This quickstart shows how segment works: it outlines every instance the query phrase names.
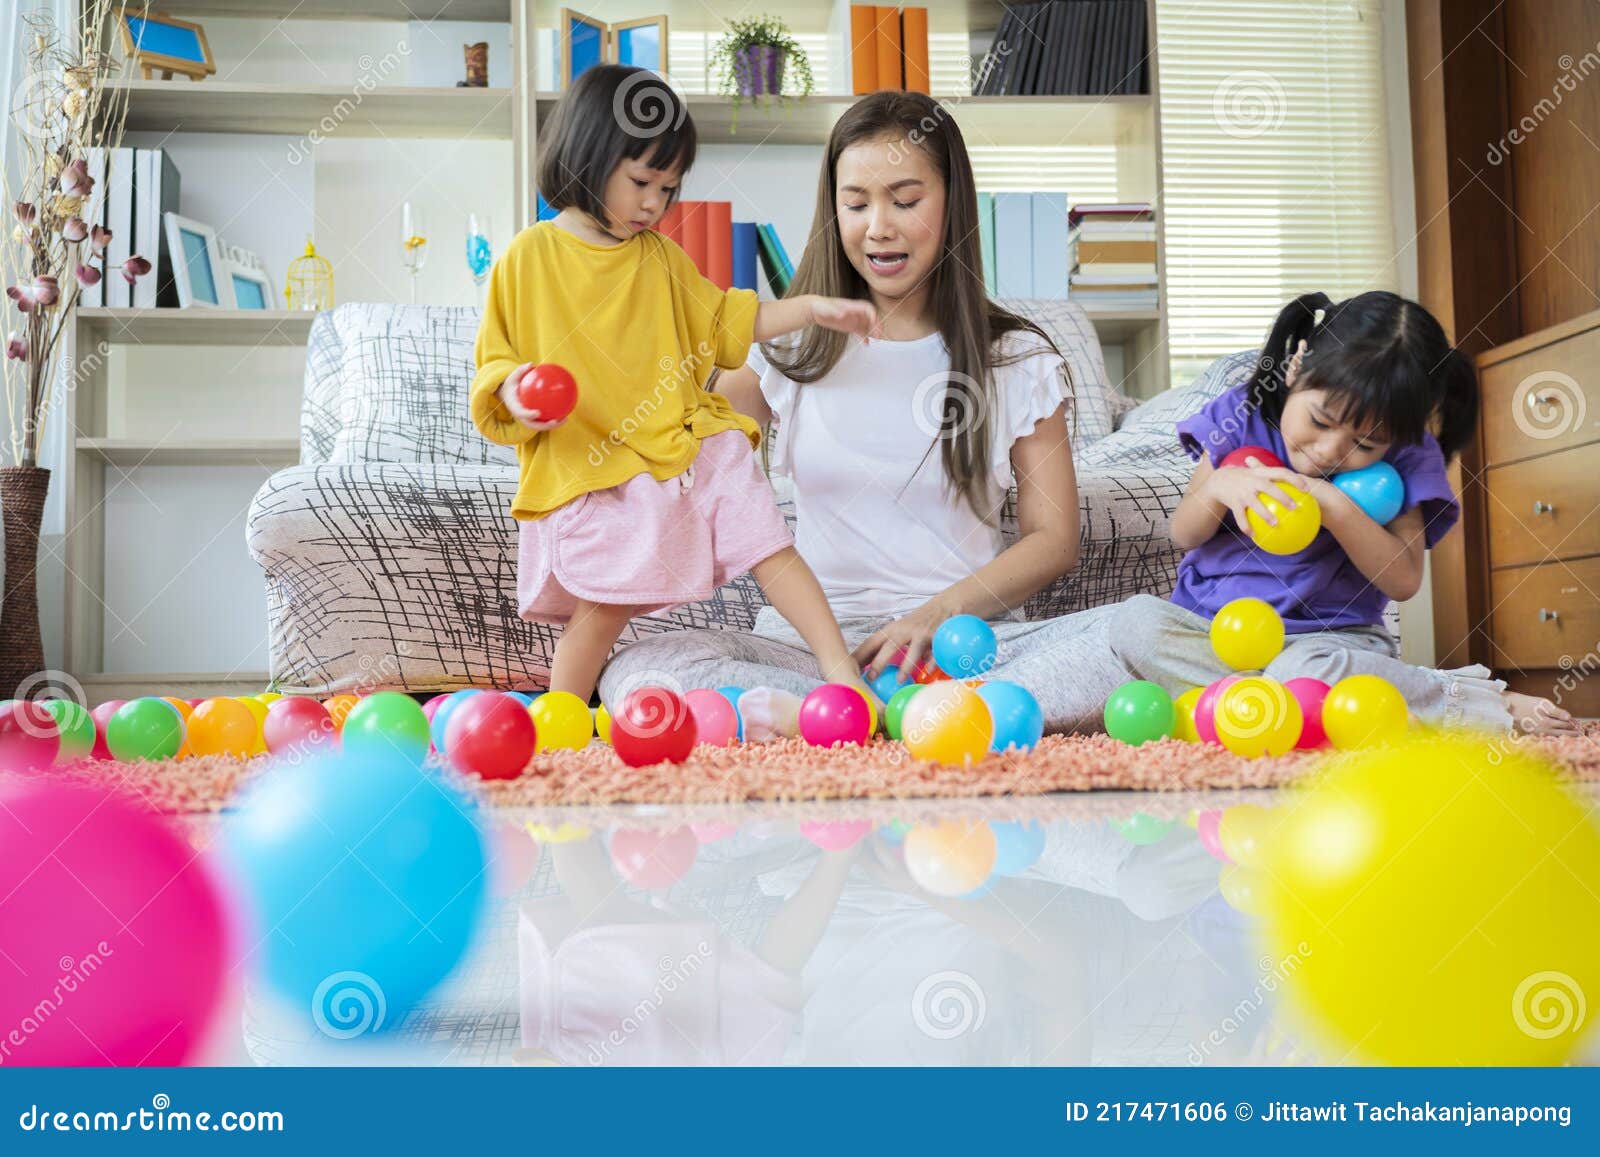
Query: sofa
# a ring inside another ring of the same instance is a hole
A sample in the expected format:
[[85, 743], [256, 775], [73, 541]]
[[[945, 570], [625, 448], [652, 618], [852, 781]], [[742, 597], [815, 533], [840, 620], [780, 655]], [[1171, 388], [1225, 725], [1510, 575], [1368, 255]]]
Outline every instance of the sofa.
[[[435, 691], [473, 686], [533, 690], [545, 687], [557, 631], [517, 617], [517, 528], [508, 511], [518, 477], [513, 450], [486, 442], [472, 425], [466, 404], [478, 318], [477, 309], [354, 303], [319, 314], [310, 331], [302, 407], [300, 463], [272, 474], [254, 498], [247, 520], [247, 547], [265, 574], [272, 687], [285, 693], [324, 694], [374, 690]], [[1136, 406], [1109, 383], [1095, 330], [1079, 306], [1067, 301], [1012, 301], [1004, 304], [1038, 322], [1064, 352], [1073, 382], [1072, 434], [1081, 507], [1082, 538], [1079, 567], [1026, 604], [1030, 619], [1058, 615], [1147, 593], [1170, 593], [1179, 557], [1168, 536], [1169, 518], [1193, 469], [1173, 435], [1173, 423], [1250, 373], [1253, 353], [1218, 360], [1197, 382]], [[745, 575], [706, 600], [633, 621], [620, 643], [689, 627], [748, 630], [764, 600], [758, 585]], [[1013, 503], [1007, 501], [1003, 528], [1009, 542], [1018, 533]]]

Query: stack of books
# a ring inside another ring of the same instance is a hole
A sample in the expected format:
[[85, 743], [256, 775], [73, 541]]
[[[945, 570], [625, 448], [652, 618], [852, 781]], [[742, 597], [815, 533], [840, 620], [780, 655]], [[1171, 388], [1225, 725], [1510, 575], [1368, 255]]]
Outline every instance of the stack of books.
[[774, 296], [782, 297], [793, 279], [793, 267], [772, 225], [733, 221], [731, 202], [679, 200], [666, 212], [658, 226], [658, 231], [679, 245], [691, 258], [704, 276], [722, 288], [758, 289], [757, 265], [762, 267]]
[[979, 224], [985, 280], [991, 298], [1062, 298], [1068, 296], [1068, 210], [1066, 193], [1051, 192], [979, 192]]
[[928, 8], [860, 4], [840, 5], [835, 8], [835, 38], [854, 94], [865, 94], [887, 89], [931, 93], [928, 36]]
[[[94, 186], [82, 216], [88, 226], [99, 225], [112, 231], [103, 265], [94, 263], [105, 274], [100, 282], [83, 290], [80, 303], [92, 307], [152, 308], [179, 305], [172, 273], [172, 260], [163, 225], [163, 213], [179, 211], [180, 175], [167, 150], [124, 147], [109, 150], [92, 146], [84, 154]], [[130, 286], [120, 273], [120, 265], [136, 252], [153, 263], [151, 273]]]
[[1153, 310], [1159, 307], [1156, 224], [1152, 207], [1146, 202], [1074, 205], [1068, 217], [1071, 274], [1069, 297], [1091, 311], [1122, 311]]
[[1009, 6], [983, 61], [975, 87], [976, 95], [1087, 95], [1140, 94], [1148, 92], [1147, 0], [1047, 0], [1037, 3]]

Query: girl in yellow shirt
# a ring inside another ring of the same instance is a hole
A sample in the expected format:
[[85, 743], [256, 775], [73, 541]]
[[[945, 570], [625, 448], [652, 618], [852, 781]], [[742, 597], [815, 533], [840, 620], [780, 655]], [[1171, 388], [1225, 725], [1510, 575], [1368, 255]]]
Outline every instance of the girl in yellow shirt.
[[[713, 369], [742, 367], [751, 344], [815, 325], [868, 338], [878, 335], [878, 318], [870, 302], [808, 295], [760, 305], [753, 290], [723, 290], [702, 276], [685, 252], [652, 229], [676, 197], [696, 150], [696, 131], [682, 102], [664, 81], [647, 70], [601, 64], [585, 71], [560, 102], [539, 170], [540, 192], [559, 214], [520, 233], [493, 267], [469, 400], [474, 421], [486, 438], [517, 447], [521, 476], [511, 512], [519, 522], [518, 609], [523, 619], [564, 625], [553, 659], [549, 686], [588, 698], [615, 640], [632, 616], [709, 597], [718, 586], [748, 571], [812, 650], [823, 680], [860, 683], [860, 674], [813, 572], [799, 556], [754, 454], [760, 428], [702, 385]], [[569, 416], [554, 422], [520, 404], [516, 387], [534, 364], [563, 365], [577, 382], [578, 404]]]

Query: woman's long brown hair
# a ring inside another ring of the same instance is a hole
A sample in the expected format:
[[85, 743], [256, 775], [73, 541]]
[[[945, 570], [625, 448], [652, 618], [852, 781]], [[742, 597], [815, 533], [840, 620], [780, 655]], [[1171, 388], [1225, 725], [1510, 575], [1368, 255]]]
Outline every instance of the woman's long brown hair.
[[[975, 181], [964, 141], [951, 113], [925, 94], [883, 90], [855, 102], [832, 129], [820, 175], [815, 216], [807, 246], [788, 293], [865, 299], [870, 295], [865, 281], [846, 256], [839, 231], [835, 195], [838, 160], [847, 148], [864, 141], [891, 140], [901, 149], [921, 148], [945, 183], [946, 201], [943, 250], [931, 271], [930, 305], [952, 363], [942, 404], [938, 441], [947, 485], [985, 519], [992, 517], [996, 501], [990, 483], [992, 428], [997, 401], [992, 370], [1038, 352], [997, 354], [996, 343], [1009, 332], [1026, 331], [1038, 335], [1050, 350], [1060, 352], [1038, 326], [990, 301], [985, 290]], [[814, 382], [829, 373], [844, 354], [848, 335], [810, 325], [795, 346], [764, 346], [767, 359], [795, 382]]]

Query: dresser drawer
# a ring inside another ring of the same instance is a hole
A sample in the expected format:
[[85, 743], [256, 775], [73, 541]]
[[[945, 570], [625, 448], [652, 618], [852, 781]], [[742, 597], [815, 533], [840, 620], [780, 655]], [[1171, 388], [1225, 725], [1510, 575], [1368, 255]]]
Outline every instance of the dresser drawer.
[[1560, 667], [1563, 656], [1576, 663], [1600, 646], [1600, 601], [1593, 592], [1600, 592], [1600, 558], [1492, 571], [1491, 580], [1492, 601], [1491, 632], [1497, 653], [1496, 664], [1526, 669]]
[[1600, 554], [1600, 516], [1595, 513], [1600, 504], [1600, 447], [1581, 447], [1486, 471], [1485, 481], [1488, 494], [1489, 562], [1493, 568]]
[[1486, 465], [1514, 462], [1530, 456], [1600, 441], [1600, 338], [1600, 331], [1592, 330], [1481, 367], [1482, 421]]

